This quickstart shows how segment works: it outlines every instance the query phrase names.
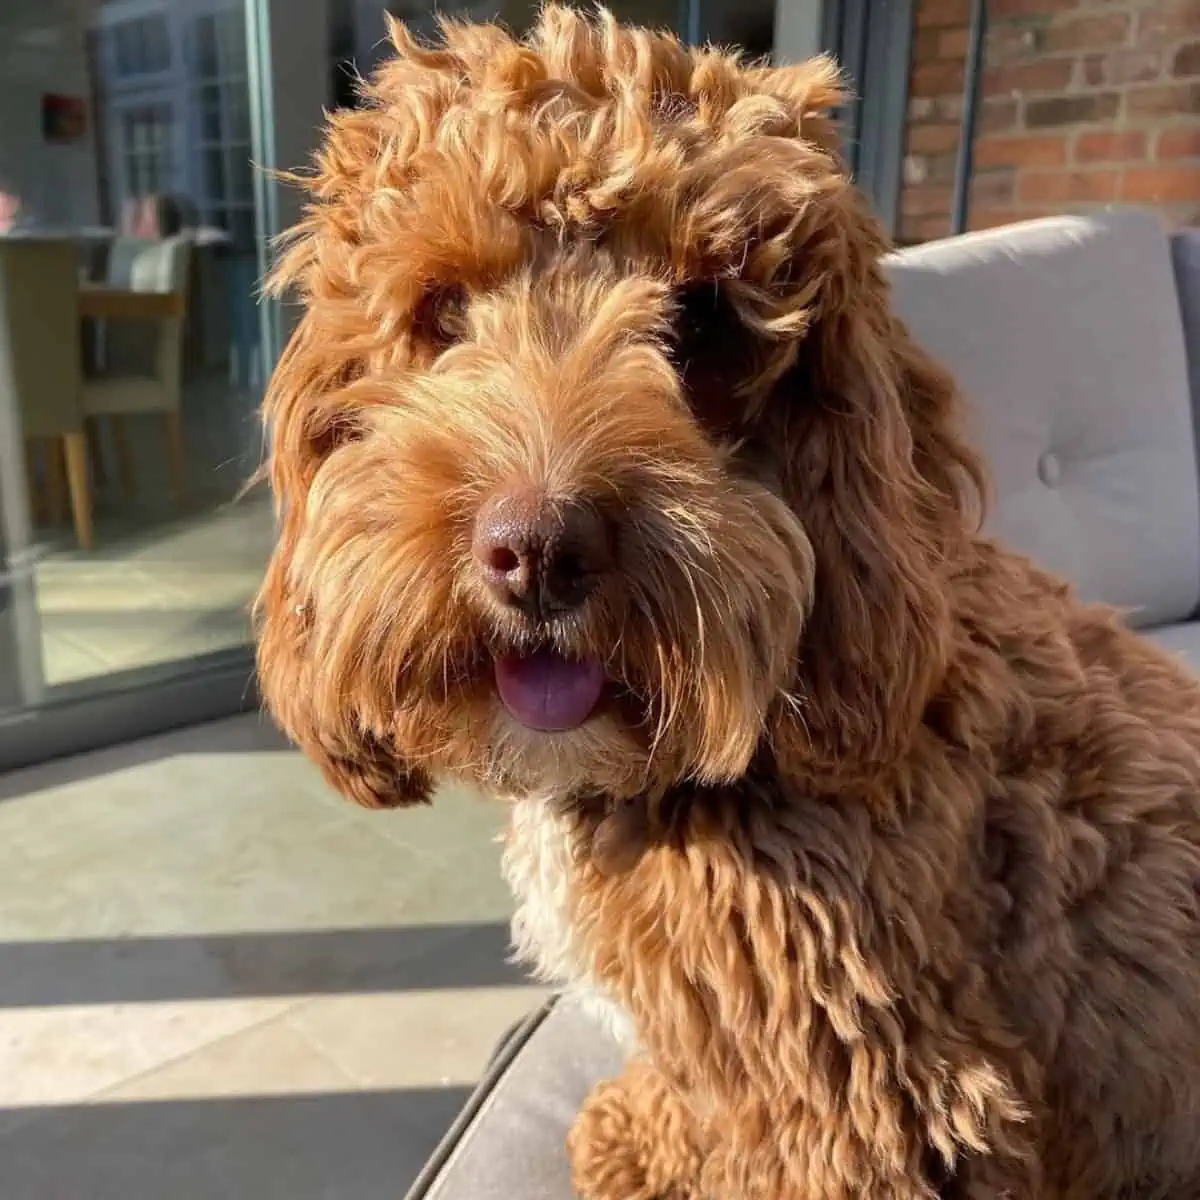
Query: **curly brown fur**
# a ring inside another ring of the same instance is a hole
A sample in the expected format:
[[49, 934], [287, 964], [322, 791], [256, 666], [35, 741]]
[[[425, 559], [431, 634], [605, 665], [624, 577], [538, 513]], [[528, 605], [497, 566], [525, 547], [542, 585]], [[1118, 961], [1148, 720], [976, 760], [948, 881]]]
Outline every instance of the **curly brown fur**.
[[[438, 778], [467, 779], [512, 805], [505, 867], [518, 893], [515, 938], [542, 974], [593, 994], [631, 1029], [643, 1057], [590, 1100], [571, 1139], [576, 1176], [588, 1200], [699, 1197], [722, 1200], [1195, 1197], [1200, 1186], [1200, 684], [1108, 614], [978, 532], [980, 468], [959, 434], [956, 389], [893, 315], [879, 263], [887, 244], [837, 162], [828, 114], [839, 94], [827, 61], [775, 70], [551, 7], [524, 41], [491, 27], [446, 25], [444, 48], [420, 48], [397, 26], [396, 57], [366, 89], [364, 108], [335, 114], [310, 187], [313, 202], [278, 275], [298, 292], [305, 314], [272, 382], [267, 407], [281, 534], [260, 599], [260, 669], [274, 714], [346, 794], [369, 806], [425, 801]], [[494, 497], [531, 495], [586, 506], [613, 536], [612, 559], [578, 608], [531, 617], [500, 601], [481, 579], [477, 527]], [[607, 699], [577, 727], [539, 733], [497, 697], [502, 662], [537, 652], [564, 663], [603, 665]]]
[[691, 1111], [680, 1094], [653, 1065], [642, 1059], [631, 1062], [619, 1078], [601, 1083], [588, 1098], [568, 1138], [574, 1187], [580, 1196], [619, 1196], [626, 1200], [704, 1200], [700, 1182], [706, 1159], [705, 1147]]

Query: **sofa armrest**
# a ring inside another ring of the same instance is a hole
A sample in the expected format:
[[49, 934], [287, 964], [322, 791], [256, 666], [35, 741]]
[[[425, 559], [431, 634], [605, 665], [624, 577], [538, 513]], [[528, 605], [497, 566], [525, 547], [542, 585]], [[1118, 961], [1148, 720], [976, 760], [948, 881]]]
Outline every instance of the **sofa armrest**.
[[1172, 255], [1186, 347], [1193, 412], [1200, 416], [1200, 227], [1175, 232], [1171, 239]]
[[573, 1195], [565, 1147], [566, 1138], [574, 1117], [594, 1084], [620, 1071], [624, 1058], [618, 1045], [596, 1019], [572, 999], [552, 998], [506, 1038], [472, 1096], [410, 1191], [406, 1200], [571, 1200]]

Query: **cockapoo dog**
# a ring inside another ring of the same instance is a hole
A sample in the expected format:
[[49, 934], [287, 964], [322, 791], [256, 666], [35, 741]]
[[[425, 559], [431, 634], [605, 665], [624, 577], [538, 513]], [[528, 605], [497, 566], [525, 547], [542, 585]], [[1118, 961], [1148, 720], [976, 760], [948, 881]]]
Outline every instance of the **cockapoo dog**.
[[837, 72], [827, 60], [776, 69], [552, 6], [522, 41], [492, 26], [447, 24], [442, 47], [419, 46], [397, 25], [394, 57], [366, 88], [363, 108], [335, 113], [311, 179], [311, 205], [277, 274], [305, 306], [265, 403], [282, 529], [260, 600], [260, 677], [269, 709], [346, 795], [370, 807], [425, 802], [439, 777], [466, 780], [508, 804], [507, 871], [517, 894], [517, 944], [545, 977], [592, 994], [632, 1041], [630, 1067], [594, 1091], [569, 1138], [576, 1187], [587, 1200], [890, 1200], [1200, 1196], [1200, 685], [1161, 653], [1027, 561], [980, 535], [980, 464], [959, 433], [956, 388], [894, 316], [879, 262], [888, 244], [839, 164], [830, 112], [839, 102]]

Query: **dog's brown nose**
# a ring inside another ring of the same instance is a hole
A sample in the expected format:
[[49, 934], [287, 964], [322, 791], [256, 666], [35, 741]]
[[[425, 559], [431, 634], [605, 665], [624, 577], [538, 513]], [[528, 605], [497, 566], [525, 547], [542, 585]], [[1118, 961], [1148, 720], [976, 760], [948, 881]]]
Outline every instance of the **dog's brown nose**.
[[539, 620], [569, 611], [582, 604], [612, 564], [611, 530], [601, 513], [589, 504], [573, 500], [554, 500], [534, 490], [507, 492], [490, 500], [478, 514], [473, 548], [482, 576], [499, 601]]

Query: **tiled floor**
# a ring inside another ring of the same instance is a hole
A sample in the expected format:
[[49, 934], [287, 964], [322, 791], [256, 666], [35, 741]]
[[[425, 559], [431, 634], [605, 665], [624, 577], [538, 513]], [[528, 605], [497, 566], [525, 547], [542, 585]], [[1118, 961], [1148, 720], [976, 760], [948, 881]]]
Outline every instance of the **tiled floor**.
[[510, 901], [498, 873], [499, 810], [467, 794], [443, 793], [429, 810], [382, 814], [362, 813], [331, 795], [315, 772], [258, 720], [244, 717], [0, 779], [0, 1196], [7, 1200], [186, 1200], [216, 1198], [373, 1200], [400, 1197], [459, 1106], [504, 1031], [542, 997], [506, 960]]
[[132, 468], [132, 491], [122, 489], [113, 429], [103, 422], [95, 430], [105, 478], [92, 477], [96, 524], [95, 546], [87, 552], [78, 550], [70, 524], [40, 524], [36, 587], [44, 682], [51, 688], [68, 686], [115, 672], [152, 666], [246, 644], [249, 633], [249, 610], [275, 535], [270, 501], [263, 488], [238, 498], [256, 469], [261, 446], [256, 394], [231, 387], [220, 373], [186, 383], [184, 398], [184, 441], [187, 459], [187, 492], [182, 510], [172, 494], [165, 462], [162, 420], [154, 416], [127, 418], [125, 427]]
[[123, 670], [147, 667], [246, 644], [249, 638], [249, 608], [260, 581], [274, 535], [274, 523], [268, 498], [258, 493], [237, 503], [227, 502], [185, 517], [113, 516], [101, 522], [97, 547], [86, 555], [66, 544], [44, 557], [36, 566], [36, 590], [45, 680], [51, 686], [61, 686]]

